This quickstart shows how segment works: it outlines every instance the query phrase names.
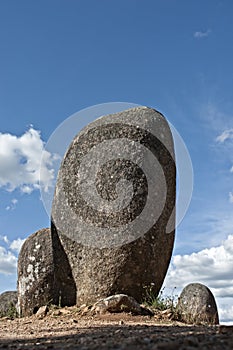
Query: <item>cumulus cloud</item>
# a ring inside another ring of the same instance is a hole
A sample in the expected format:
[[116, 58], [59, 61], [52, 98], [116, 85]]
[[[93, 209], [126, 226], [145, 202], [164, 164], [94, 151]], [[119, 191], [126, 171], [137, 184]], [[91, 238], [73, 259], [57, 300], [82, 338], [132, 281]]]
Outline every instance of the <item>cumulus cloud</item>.
[[[218, 301], [218, 310], [220, 317], [221, 320], [225, 320], [223, 321], [225, 322], [229, 322], [232, 326], [233, 320], [233, 310], [232, 299], [228, 298], [223, 298]], [[223, 323], [222, 321], [220, 322]]]
[[197, 31], [193, 34], [194, 38], [200, 39], [201, 38], [208, 37], [210, 35], [211, 31], [209, 28], [207, 31]]
[[13, 240], [10, 244], [10, 249], [16, 251], [18, 254], [20, 250], [25, 240], [26, 239], [17, 238], [19, 239]]
[[0, 273], [6, 274], [7, 275], [14, 274], [16, 273], [17, 263], [17, 255], [19, 252], [25, 240], [20, 238], [18, 238], [10, 242], [7, 236], [0, 236], [0, 240], [2, 240], [6, 245], [6, 247], [0, 246]]
[[7, 251], [4, 247], [0, 246], [0, 273], [7, 274], [13, 274], [16, 272], [17, 262], [17, 258], [11, 251]]
[[233, 297], [233, 277], [232, 273], [233, 269], [233, 235], [229, 235], [227, 239], [219, 246], [206, 249], [200, 251], [189, 255], [177, 255], [173, 257], [165, 282], [166, 286], [181, 288], [190, 283], [197, 282], [207, 285], [217, 297]]
[[216, 141], [220, 143], [224, 143], [225, 141], [230, 139], [233, 140], [233, 129], [229, 129], [224, 131], [216, 138]]
[[44, 144], [43, 140], [41, 138], [40, 131], [31, 128], [22, 135], [18, 137], [8, 133], [0, 133], [0, 188], [6, 189], [6, 190], [11, 192], [18, 188], [21, 192], [29, 194], [41, 186], [45, 192], [51, 186], [54, 176], [53, 163], [56, 158], [57, 157], [44, 150], [42, 163], [41, 160]]
[[9, 241], [6, 235], [2, 236], [1, 234], [0, 237], [0, 241], [1, 239], [4, 243], [9, 244]]
[[231, 321], [233, 324], [233, 277], [232, 273], [233, 269], [233, 235], [229, 235], [227, 239], [223, 241], [221, 245], [208, 249], [204, 249], [196, 253], [193, 253], [189, 255], [178, 255], [174, 256], [171, 263], [166, 277], [164, 283], [165, 290], [167, 289], [176, 287], [177, 293], [179, 295], [182, 289], [189, 283], [201, 283], [210, 288], [216, 299], [221, 322]]

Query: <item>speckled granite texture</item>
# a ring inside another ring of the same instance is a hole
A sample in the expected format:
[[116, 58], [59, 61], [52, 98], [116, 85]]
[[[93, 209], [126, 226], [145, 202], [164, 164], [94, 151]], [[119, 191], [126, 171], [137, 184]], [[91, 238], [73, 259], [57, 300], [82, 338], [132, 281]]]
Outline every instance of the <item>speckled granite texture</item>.
[[[176, 170], [172, 135], [168, 123], [160, 113], [147, 107], [138, 107], [111, 115], [101, 117], [88, 125], [75, 137], [65, 155], [58, 175], [52, 210], [52, 229], [53, 237], [58, 237], [68, 259], [76, 286], [78, 304], [92, 302], [104, 297], [117, 293], [122, 293], [130, 295], [140, 302], [143, 298], [145, 291], [145, 287], [150, 286], [155, 294], [160, 291], [170, 260], [174, 242], [175, 222]], [[59, 256], [55, 262], [59, 265]]]

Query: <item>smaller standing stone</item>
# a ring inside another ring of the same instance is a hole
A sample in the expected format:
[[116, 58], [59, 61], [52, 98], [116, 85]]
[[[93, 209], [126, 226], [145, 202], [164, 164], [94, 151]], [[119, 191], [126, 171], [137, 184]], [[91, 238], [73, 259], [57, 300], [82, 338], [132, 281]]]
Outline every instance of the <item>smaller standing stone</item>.
[[181, 320], [187, 323], [196, 324], [204, 323], [211, 324], [219, 324], [219, 320], [217, 306], [213, 295], [209, 288], [202, 284], [198, 283], [191, 283], [184, 288], [180, 295], [177, 307], [177, 310], [181, 318]]
[[24, 243], [21, 249], [18, 260], [18, 310], [20, 316], [29, 316], [36, 313], [41, 306], [52, 304], [63, 306], [71, 306], [76, 304], [76, 287], [73, 280], [70, 266], [65, 253], [58, 238], [51, 233], [50, 229], [42, 229], [29, 236]]
[[18, 263], [18, 307], [20, 316], [29, 316], [36, 313], [40, 307], [49, 303], [49, 302], [53, 302], [54, 296], [53, 288], [54, 284], [54, 270], [53, 259], [52, 242], [50, 229], [43, 229], [28, 237], [24, 243], [19, 254]]
[[17, 295], [17, 291], [7, 291], [0, 294], [0, 317], [7, 316], [13, 314], [11, 313], [16, 314]]

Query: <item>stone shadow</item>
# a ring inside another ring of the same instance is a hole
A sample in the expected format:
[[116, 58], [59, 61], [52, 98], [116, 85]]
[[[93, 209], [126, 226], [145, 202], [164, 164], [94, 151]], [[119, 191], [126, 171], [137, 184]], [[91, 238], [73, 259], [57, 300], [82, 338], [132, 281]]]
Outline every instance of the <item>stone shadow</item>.
[[55, 225], [51, 219], [51, 232], [53, 253], [54, 267], [54, 283], [53, 287], [54, 295], [54, 304], [61, 306], [72, 306], [76, 304], [76, 300], [77, 290], [75, 282], [73, 276], [71, 267], [68, 258], [61, 242]]

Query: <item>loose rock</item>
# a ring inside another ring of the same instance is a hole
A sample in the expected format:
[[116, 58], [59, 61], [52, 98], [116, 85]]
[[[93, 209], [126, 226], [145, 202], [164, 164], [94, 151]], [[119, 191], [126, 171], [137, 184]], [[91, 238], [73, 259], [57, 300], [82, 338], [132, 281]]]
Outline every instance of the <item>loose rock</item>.
[[140, 315], [153, 315], [151, 311], [137, 303], [135, 299], [129, 296], [123, 294], [120, 294], [116, 295], [110, 296], [104, 299], [102, 299], [95, 303], [91, 309], [92, 312], [102, 314], [108, 312], [116, 313], [123, 312], [129, 312], [133, 314]]
[[36, 312], [36, 316], [39, 318], [44, 318], [46, 315], [49, 309], [48, 309], [47, 305], [45, 306], [40, 307], [38, 311]]

